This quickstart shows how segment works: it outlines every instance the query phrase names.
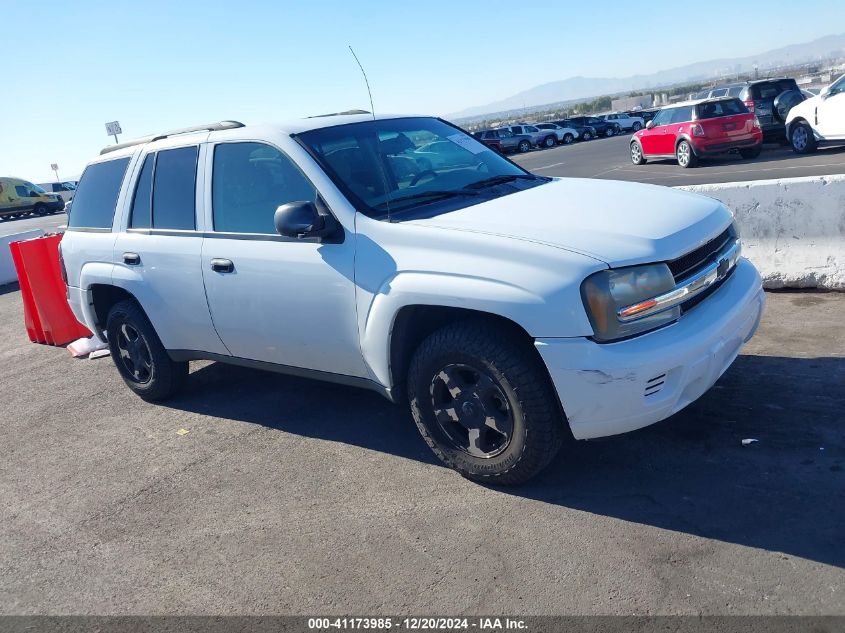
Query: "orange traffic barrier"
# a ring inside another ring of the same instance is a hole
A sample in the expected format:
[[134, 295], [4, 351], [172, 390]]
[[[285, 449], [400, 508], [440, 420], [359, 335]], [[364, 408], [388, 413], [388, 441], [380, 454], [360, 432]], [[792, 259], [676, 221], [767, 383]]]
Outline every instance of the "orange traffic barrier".
[[63, 346], [79, 338], [91, 336], [91, 332], [76, 320], [67, 302], [67, 288], [62, 278], [59, 261], [58, 246], [62, 237], [59, 233], [36, 238], [10, 243], [9, 247], [17, 272], [24, 308], [24, 319], [27, 332], [31, 341], [44, 344]]

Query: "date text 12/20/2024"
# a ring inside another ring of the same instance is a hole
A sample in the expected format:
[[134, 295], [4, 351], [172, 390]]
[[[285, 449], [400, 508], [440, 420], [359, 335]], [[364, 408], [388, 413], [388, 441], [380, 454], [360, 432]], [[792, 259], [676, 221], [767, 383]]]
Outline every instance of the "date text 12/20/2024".
[[524, 630], [528, 627], [524, 620], [517, 618], [484, 617], [470, 618], [460, 617], [456, 618], [442, 617], [407, 617], [401, 618], [379, 617], [338, 617], [326, 618], [308, 618], [308, 626], [309, 630], [385, 630], [397, 629], [414, 630], [470, 630], [485, 631], [508, 630]]

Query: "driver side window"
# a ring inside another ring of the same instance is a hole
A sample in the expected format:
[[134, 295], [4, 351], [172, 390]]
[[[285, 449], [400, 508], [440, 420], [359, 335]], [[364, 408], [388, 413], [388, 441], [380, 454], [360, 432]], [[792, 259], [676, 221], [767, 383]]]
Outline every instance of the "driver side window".
[[289, 158], [277, 149], [262, 143], [248, 142], [220, 143], [215, 146], [212, 179], [212, 210], [214, 231], [221, 232], [275, 234], [274, 214], [278, 206], [291, 202], [304, 201], [316, 202], [317, 194], [315, 187]]

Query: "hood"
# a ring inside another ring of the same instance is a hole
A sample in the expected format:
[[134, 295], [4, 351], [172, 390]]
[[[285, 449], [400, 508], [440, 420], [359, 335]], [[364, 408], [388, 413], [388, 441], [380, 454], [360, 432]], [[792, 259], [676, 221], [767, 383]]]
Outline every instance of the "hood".
[[430, 218], [410, 221], [415, 224], [437, 228], [468, 231], [518, 239], [560, 248], [592, 257], [614, 267], [674, 259], [712, 239], [730, 224], [733, 216], [722, 203], [714, 199], [665, 187], [606, 180], [563, 178], [533, 188]]

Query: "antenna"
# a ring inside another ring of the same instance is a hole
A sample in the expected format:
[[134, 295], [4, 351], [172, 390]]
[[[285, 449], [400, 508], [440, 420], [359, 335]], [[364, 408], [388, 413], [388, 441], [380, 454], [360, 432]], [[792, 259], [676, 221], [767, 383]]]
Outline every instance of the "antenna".
[[349, 49], [360, 69], [364, 78], [368, 94], [371, 107], [371, 113], [375, 121], [375, 112], [374, 108], [372, 95], [370, 87], [366, 73], [359, 59], [353, 49], [351, 45], [348, 45]]
[[[389, 200], [389, 182], [385, 170], [385, 161], [381, 151], [381, 145], [377, 133], [375, 136], [376, 151], [379, 157], [378, 162], [385, 193], [385, 202], [388, 223], [391, 223], [391, 216]], [[371, 106], [371, 112], [374, 123], [376, 119], [371, 90], [366, 73], [361, 63], [351, 45], [347, 45], [349, 49], [360, 69], [364, 78]]]

